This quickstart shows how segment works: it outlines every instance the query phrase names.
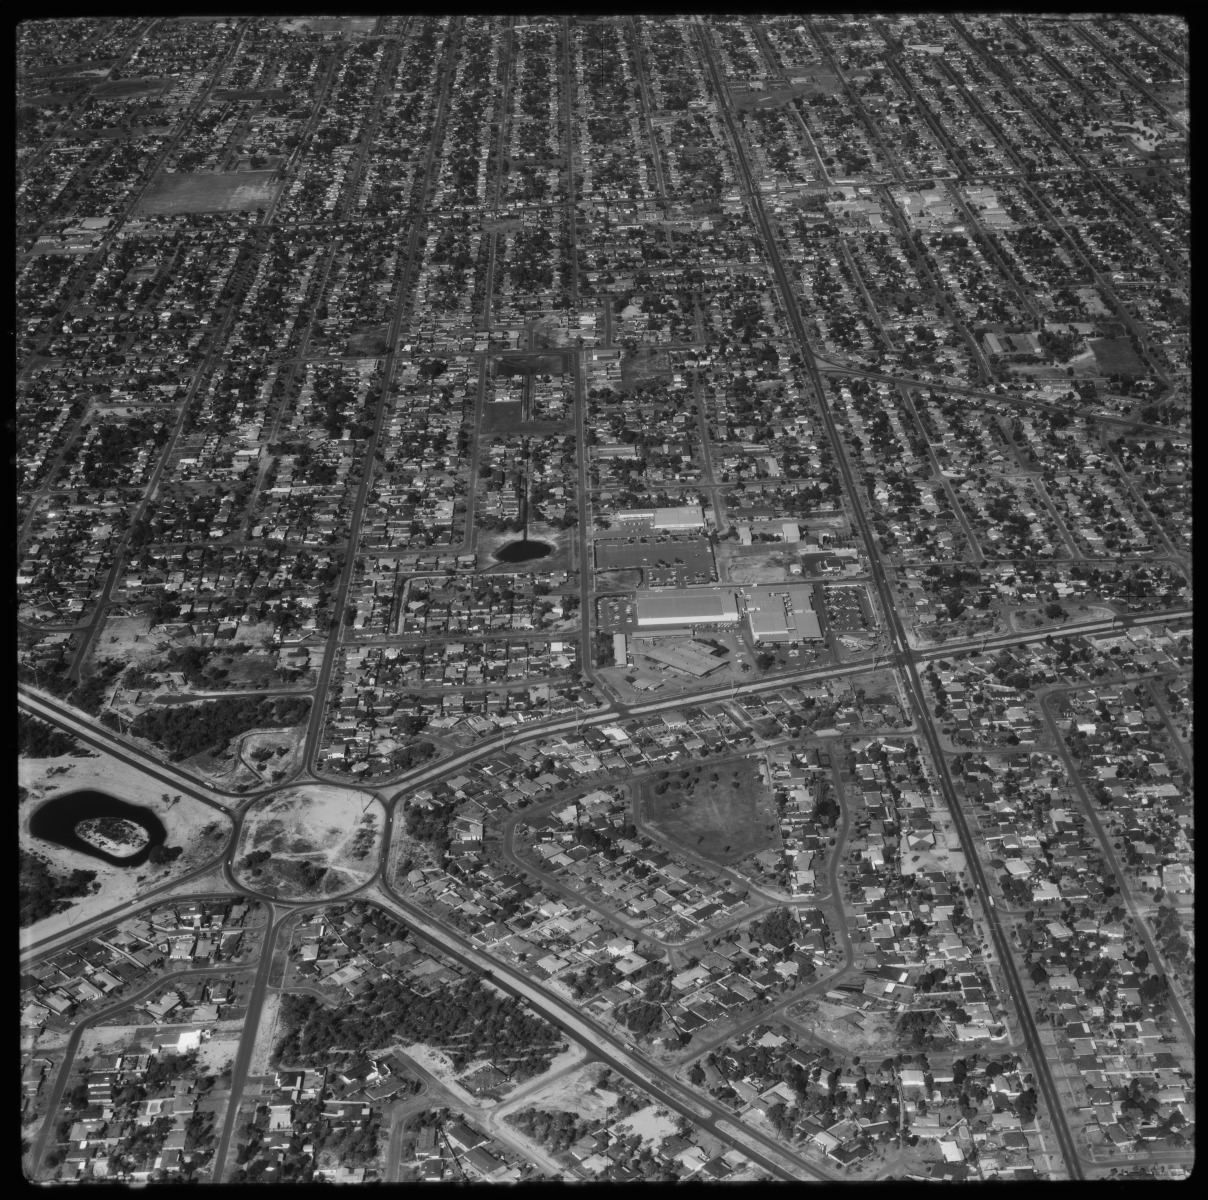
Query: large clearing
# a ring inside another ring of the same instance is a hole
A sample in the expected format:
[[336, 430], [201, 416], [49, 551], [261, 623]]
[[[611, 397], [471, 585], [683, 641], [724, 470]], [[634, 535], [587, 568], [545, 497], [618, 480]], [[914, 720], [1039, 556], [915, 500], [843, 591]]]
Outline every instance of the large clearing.
[[655, 837], [723, 865], [732, 864], [753, 853], [779, 843], [778, 825], [764, 763], [758, 756], [723, 762], [707, 763], [677, 771], [665, 771], [643, 784], [640, 799], [640, 821]]
[[253, 210], [268, 204], [281, 185], [273, 183], [274, 171], [233, 173], [189, 173], [161, 174], [150, 186], [138, 205], [138, 212], [153, 214], [199, 213], [221, 211]]
[[[252, 805], [245, 818], [234, 867], [241, 882], [250, 888], [283, 899], [337, 896], [357, 888], [371, 877], [378, 867], [384, 818], [382, 806], [370, 796], [357, 790], [321, 785], [291, 788]], [[249, 854], [269, 854], [268, 860], [247, 862]]]
[[1146, 372], [1145, 365], [1138, 356], [1128, 338], [1118, 337], [1117, 338], [1092, 340], [1089, 344], [1101, 373], [1105, 375], [1122, 373], [1142, 378]]

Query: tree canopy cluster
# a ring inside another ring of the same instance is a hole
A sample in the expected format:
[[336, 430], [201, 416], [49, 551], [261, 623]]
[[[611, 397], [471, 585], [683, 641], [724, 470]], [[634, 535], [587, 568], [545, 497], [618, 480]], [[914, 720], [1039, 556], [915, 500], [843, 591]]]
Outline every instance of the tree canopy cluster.
[[96, 876], [96, 872], [77, 869], [64, 876], [55, 875], [42, 860], [22, 849], [19, 853], [19, 926], [24, 928], [68, 907], [67, 900], [91, 894]]
[[17, 747], [19, 755], [34, 758], [46, 758], [57, 757], [79, 749], [79, 745], [73, 737], [24, 712], [18, 714], [17, 733]]
[[353, 1004], [331, 1009], [310, 994], [284, 994], [279, 1018], [284, 1034], [276, 1047], [279, 1061], [306, 1064], [326, 1063], [334, 1046], [362, 1049], [400, 1043], [424, 1042], [444, 1050], [458, 1070], [476, 1058], [487, 1058], [514, 1077], [526, 1078], [544, 1071], [561, 1044], [558, 1030], [526, 1010], [521, 1002], [488, 989], [476, 978], [463, 979], [453, 989], [428, 996], [419, 995], [398, 981], [388, 977], [378, 981]]
[[310, 697], [287, 697], [267, 698], [233, 697], [194, 704], [157, 707], [144, 711], [130, 726], [131, 733], [155, 742], [168, 750], [172, 761], [178, 761], [208, 750], [223, 748], [236, 735], [261, 727], [289, 727], [299, 724], [309, 713]]

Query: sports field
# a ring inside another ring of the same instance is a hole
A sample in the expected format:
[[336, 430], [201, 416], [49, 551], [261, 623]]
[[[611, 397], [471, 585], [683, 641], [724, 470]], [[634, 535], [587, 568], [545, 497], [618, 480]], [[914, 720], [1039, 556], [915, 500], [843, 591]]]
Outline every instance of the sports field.
[[566, 353], [512, 351], [500, 354], [495, 361], [496, 374], [507, 376], [534, 374], [547, 374], [561, 377], [568, 372], [568, 359]]
[[1128, 339], [1120, 337], [1116, 338], [1091, 340], [1089, 344], [1101, 373], [1106, 374], [1123, 373], [1142, 378], [1146, 373], [1146, 367], [1137, 355]]
[[646, 830], [661, 840], [727, 866], [757, 851], [780, 844], [780, 832], [762, 758], [754, 756], [717, 763], [706, 762], [677, 770], [663, 771], [643, 784], [640, 802], [640, 819]]
[[250, 210], [266, 205], [271, 201], [281, 185], [272, 181], [274, 172], [270, 171], [233, 173], [187, 173], [161, 174], [150, 186], [138, 206], [138, 211], [151, 214], [168, 214]]

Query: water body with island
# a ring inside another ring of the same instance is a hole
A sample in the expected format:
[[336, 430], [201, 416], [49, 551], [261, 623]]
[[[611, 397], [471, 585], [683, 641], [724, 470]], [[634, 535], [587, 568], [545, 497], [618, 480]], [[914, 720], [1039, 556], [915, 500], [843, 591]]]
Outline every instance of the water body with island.
[[[153, 848], [167, 840], [165, 827], [151, 810], [128, 803], [105, 793], [94, 791], [78, 791], [54, 798], [41, 806], [30, 816], [30, 831], [33, 836], [117, 866], [137, 867], [146, 862]], [[104, 818], [126, 822], [139, 827], [144, 835], [128, 855], [116, 855], [108, 852], [79, 834], [78, 826], [87, 821], [97, 821]]]
[[528, 561], [545, 557], [552, 553], [553, 547], [543, 542], [525, 539], [508, 544], [495, 554], [497, 561], [512, 563]]

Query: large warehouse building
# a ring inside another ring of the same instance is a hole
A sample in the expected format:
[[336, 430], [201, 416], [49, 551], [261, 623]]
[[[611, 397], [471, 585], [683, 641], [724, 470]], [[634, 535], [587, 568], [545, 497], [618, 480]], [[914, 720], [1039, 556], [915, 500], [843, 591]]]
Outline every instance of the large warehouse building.
[[638, 629], [683, 628], [706, 624], [735, 624], [740, 620], [734, 589], [676, 589], [668, 591], [638, 593], [636, 601]]
[[751, 635], [755, 640], [772, 643], [816, 640], [822, 637], [819, 619], [813, 607], [813, 586], [808, 584], [776, 584], [745, 589], [746, 609]]
[[655, 530], [674, 532], [705, 529], [706, 523], [702, 508], [699, 504], [673, 507], [646, 509], [620, 510], [610, 515], [617, 521], [623, 524], [646, 522]]

